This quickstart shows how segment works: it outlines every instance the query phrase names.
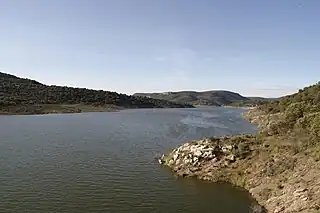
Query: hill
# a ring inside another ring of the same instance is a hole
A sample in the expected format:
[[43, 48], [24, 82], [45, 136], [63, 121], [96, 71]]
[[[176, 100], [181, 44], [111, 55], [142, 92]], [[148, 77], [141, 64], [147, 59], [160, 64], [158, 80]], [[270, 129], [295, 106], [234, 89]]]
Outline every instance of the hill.
[[240, 107], [246, 107], [259, 106], [263, 104], [269, 103], [271, 101], [277, 100], [280, 98], [271, 98], [255, 97], [247, 97], [248, 99], [249, 100], [237, 101], [230, 104], [231, 106]]
[[247, 189], [259, 204], [252, 206], [252, 212], [317, 213], [320, 209], [320, 87], [320, 83], [301, 89], [297, 93], [264, 103], [244, 114], [249, 121], [258, 125], [259, 130], [258, 134], [215, 137], [194, 141], [190, 141], [174, 149], [161, 157], [158, 162], [169, 167], [176, 175], [184, 177], [194, 177], [198, 179], [209, 180], [216, 182], [228, 182]]
[[49, 86], [33, 80], [22, 78], [12, 75], [0, 72], [0, 112], [8, 114], [38, 114], [56, 112], [71, 112], [94, 111], [105, 111], [111, 109], [118, 108], [177, 108], [192, 107], [191, 105], [174, 103], [169, 101], [149, 98], [145, 97], [136, 97], [118, 93], [100, 90], [95, 90], [83, 88], [75, 88], [63, 86]]
[[257, 97], [253, 97], [251, 98], [242, 96], [239, 94], [234, 92], [221, 90], [216, 90], [212, 91], [206, 91], [202, 92], [190, 91], [170, 92], [160, 93], [135, 93], [134, 96], [142, 96], [165, 100], [172, 101], [179, 103], [186, 103], [194, 105], [202, 105], [219, 106], [226, 105], [243, 106], [254, 105], [258, 104], [263, 103], [269, 100], [269, 99]]
[[258, 108], [260, 112], [264, 114], [268, 121], [272, 120], [272, 123], [264, 126], [267, 132], [272, 135], [277, 134], [287, 134], [288, 132], [295, 133], [299, 132], [299, 134], [304, 133], [310, 136], [316, 137], [320, 136], [320, 83], [301, 89], [297, 93], [283, 97], [277, 100], [266, 103], [262, 105]]

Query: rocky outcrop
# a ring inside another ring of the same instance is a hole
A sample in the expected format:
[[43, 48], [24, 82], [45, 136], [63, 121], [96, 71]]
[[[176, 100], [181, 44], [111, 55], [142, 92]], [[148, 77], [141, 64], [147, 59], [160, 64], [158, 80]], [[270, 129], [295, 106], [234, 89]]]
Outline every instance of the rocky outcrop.
[[234, 144], [221, 144], [219, 139], [205, 139], [203, 140], [190, 142], [183, 145], [175, 149], [167, 155], [163, 155], [160, 160], [160, 163], [168, 166], [178, 173], [178, 175], [185, 176], [194, 176], [198, 175], [199, 167], [205, 167], [208, 165], [213, 168], [220, 168], [226, 166], [235, 161], [238, 156], [237, 153], [238, 147]]
[[[208, 138], [201, 140], [188, 142], [179, 147], [174, 149], [168, 154], [163, 156], [159, 159], [159, 163], [171, 168], [177, 176], [188, 177], [194, 177], [199, 179], [218, 182], [218, 181], [229, 182], [243, 186], [236, 178], [233, 178], [233, 173], [238, 172], [233, 169], [237, 162], [242, 160], [251, 153], [249, 144], [256, 140], [256, 137], [249, 135], [242, 135], [240, 136], [229, 136], [217, 138]], [[267, 212], [265, 208], [256, 202], [252, 206], [252, 213], [260, 213]]]
[[[320, 212], [320, 165], [317, 160], [320, 152], [320, 148], [315, 147], [300, 152], [294, 142], [295, 138], [283, 137], [279, 136], [275, 137], [264, 134], [257, 134], [255, 135], [250, 135], [228, 136], [216, 138], [209, 138], [197, 141], [190, 141], [174, 149], [170, 152], [159, 159], [160, 163], [170, 168], [177, 176], [198, 178], [199, 179], [217, 182], [221, 181], [230, 183], [247, 189], [257, 201], [257, 204], [252, 208], [252, 212], [291, 213], [313, 213]], [[260, 123], [260, 128], [266, 130], [266, 127], [271, 126], [272, 119], [264, 116], [258, 112], [252, 112], [249, 116], [251, 121]], [[316, 157], [316, 158], [311, 157], [311, 153]]]

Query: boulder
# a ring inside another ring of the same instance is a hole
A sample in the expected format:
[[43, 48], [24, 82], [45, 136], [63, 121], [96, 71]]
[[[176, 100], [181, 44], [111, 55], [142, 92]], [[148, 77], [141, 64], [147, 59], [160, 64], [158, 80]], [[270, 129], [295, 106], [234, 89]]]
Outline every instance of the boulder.
[[193, 160], [193, 162], [198, 162], [199, 159], [196, 157], [194, 157]]
[[174, 164], [174, 163], [173, 159], [170, 159], [168, 163], [170, 166]]
[[194, 156], [199, 157], [203, 154], [202, 153], [200, 150], [196, 150], [193, 154]]
[[285, 207], [281, 206], [277, 207], [274, 211], [274, 213], [279, 213], [284, 211], [285, 209]]
[[230, 162], [234, 162], [236, 159], [235, 155], [231, 154], [232, 155], [229, 155], [225, 158]]
[[176, 161], [179, 155], [179, 153], [175, 153], [173, 156], [173, 160]]

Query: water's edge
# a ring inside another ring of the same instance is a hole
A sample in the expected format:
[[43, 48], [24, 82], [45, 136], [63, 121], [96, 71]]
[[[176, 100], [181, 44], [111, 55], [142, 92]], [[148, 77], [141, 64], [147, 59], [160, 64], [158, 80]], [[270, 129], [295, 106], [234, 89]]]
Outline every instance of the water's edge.
[[[256, 134], [216, 137], [200, 140], [190, 141], [174, 149], [170, 152], [162, 156], [159, 162], [170, 168], [176, 175], [184, 177], [193, 177], [214, 182], [227, 182], [245, 189], [250, 193], [259, 204], [255, 211], [258, 212], [285, 212], [289, 213], [298, 212], [308, 213], [319, 212], [320, 206], [319, 200], [320, 196], [319, 189], [320, 166], [315, 159], [306, 152], [297, 150], [296, 146], [292, 142], [293, 138], [271, 136], [263, 134], [261, 131]], [[258, 110], [251, 110], [243, 115], [246, 119], [262, 128], [269, 123], [269, 117]]]
[[[254, 201], [251, 207], [251, 213], [264, 213], [268, 212], [261, 199], [259, 200], [257, 196], [252, 192], [252, 188], [245, 181], [245, 173], [239, 175], [240, 170], [235, 170], [231, 167], [237, 167], [239, 163], [247, 166], [240, 169], [244, 172], [251, 164], [244, 164], [244, 160], [249, 153], [251, 148], [257, 145], [257, 135], [244, 135], [213, 137], [200, 140], [189, 141], [167, 153], [162, 155], [158, 160], [160, 164], [169, 167], [178, 177], [191, 178], [195, 178], [201, 180], [210, 181], [216, 183], [228, 183], [247, 191], [252, 197]], [[246, 114], [250, 111], [246, 111], [241, 114], [247, 120]]]

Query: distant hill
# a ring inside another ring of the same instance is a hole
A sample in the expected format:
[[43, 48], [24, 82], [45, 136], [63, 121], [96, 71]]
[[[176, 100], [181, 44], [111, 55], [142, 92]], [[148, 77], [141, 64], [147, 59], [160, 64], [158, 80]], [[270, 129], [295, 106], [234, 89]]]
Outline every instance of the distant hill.
[[246, 97], [250, 99], [250, 100], [257, 101], [271, 101], [280, 99], [282, 97], [276, 98], [271, 98], [257, 97]]
[[[91, 111], [89, 106], [98, 107], [102, 110], [106, 108], [177, 108], [194, 107], [187, 104], [180, 104], [164, 100], [155, 99], [144, 97], [131, 96], [114, 92], [99, 90], [95, 90], [83, 88], [75, 88], [63, 86], [48, 86], [34, 80], [27, 79], [0, 72], [0, 113], [17, 114], [40, 114], [47, 112], [55, 111], [55, 106], [59, 106], [59, 110], [67, 110], [67, 112], [72, 112], [75, 110], [81, 113], [81, 108], [74, 109], [71, 105], [84, 106], [87, 110]], [[44, 109], [50, 107], [49, 111]], [[64, 109], [60, 109], [62, 105]]]
[[243, 107], [258, 106], [269, 102], [272, 101], [278, 100], [280, 98], [271, 98], [255, 97], [248, 97], [247, 96], [248, 100], [239, 101], [231, 103], [230, 105], [232, 106]]
[[186, 103], [194, 105], [207, 105], [211, 106], [234, 105], [249, 105], [258, 104], [262, 102], [268, 101], [269, 99], [258, 97], [245, 97], [237, 93], [229, 91], [219, 90], [215, 90], [211, 91], [206, 91], [202, 92], [190, 91], [168, 92], [160, 93], [135, 93], [134, 96], [145, 97], [149, 97], [151, 98], [172, 101], [179, 103]]

